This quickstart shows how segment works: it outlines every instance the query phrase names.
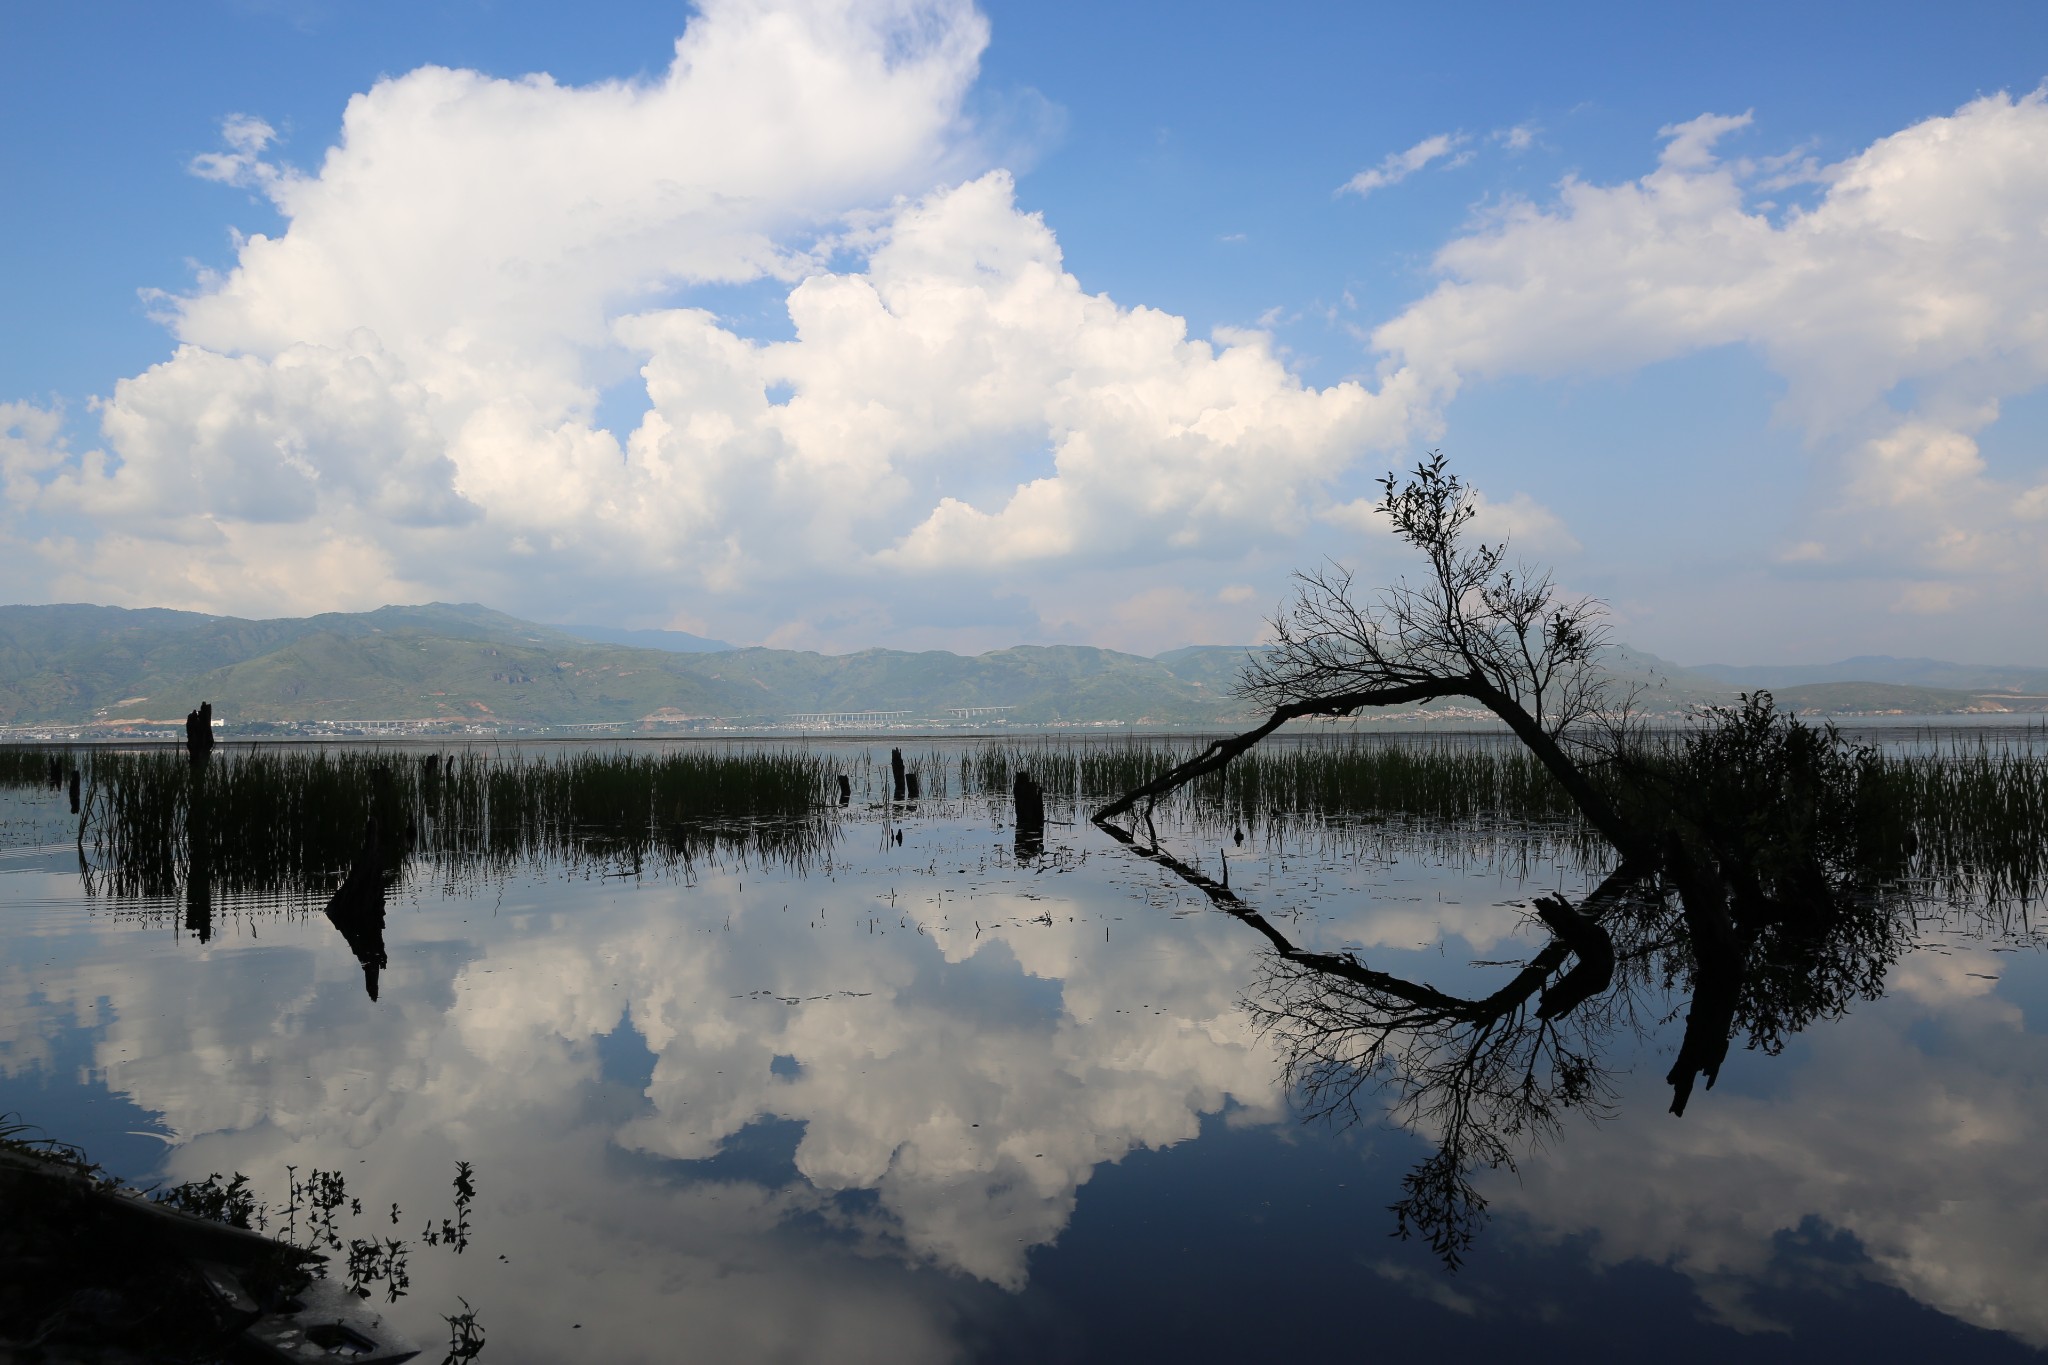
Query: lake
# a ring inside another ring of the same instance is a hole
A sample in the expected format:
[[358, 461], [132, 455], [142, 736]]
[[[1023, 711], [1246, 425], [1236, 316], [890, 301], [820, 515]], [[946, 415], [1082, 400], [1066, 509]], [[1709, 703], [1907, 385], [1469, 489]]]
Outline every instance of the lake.
[[[795, 836], [759, 821], [655, 839], [418, 840], [386, 889], [381, 944], [351, 941], [321, 909], [348, 866], [270, 886], [222, 864], [195, 920], [191, 870], [126, 880], [79, 830], [61, 790], [0, 791], [0, 1109], [78, 1145], [120, 1178], [143, 1185], [242, 1173], [273, 1212], [316, 1170], [346, 1181], [337, 1234], [406, 1241], [407, 1292], [374, 1301], [437, 1359], [450, 1313], [473, 1309], [491, 1361], [1210, 1361], [1305, 1355], [1531, 1359], [2034, 1360], [2048, 1344], [2048, 974], [2028, 905], [1924, 887], [1877, 997], [1788, 1033], [1778, 1056], [1734, 1046], [1716, 1082], [1674, 1117], [1667, 1081], [1686, 1001], [1650, 978], [1617, 1006], [1563, 1020], [1600, 1074], [1583, 1101], [1501, 1139], [1510, 1161], [1470, 1173], [1485, 1219], [1450, 1269], [1425, 1232], [1394, 1236], [1408, 1179], [1460, 1117], [1430, 1097], [1389, 1117], [1398, 1090], [1334, 1089], [1330, 1060], [1362, 1045], [1329, 1022], [1346, 998], [1277, 959], [1273, 938], [1464, 998], [1484, 997], [1550, 941], [1530, 906], [1547, 892], [1579, 900], [1611, 869], [1567, 821], [1169, 804], [1154, 815], [1164, 863], [1092, 826], [1067, 789], [1050, 789], [1044, 845], [1019, 846], [1006, 770], [980, 782], [976, 741], [905, 740], [920, 799], [892, 801], [887, 742], [781, 744], [852, 787]], [[409, 773], [432, 751], [476, 765], [556, 761], [566, 750], [442, 747], [374, 750]], [[1020, 741], [1009, 765], [1053, 770]], [[456, 1201], [458, 1161], [473, 1171], [474, 1197]], [[1203, 888], [1225, 881], [1246, 918]]]

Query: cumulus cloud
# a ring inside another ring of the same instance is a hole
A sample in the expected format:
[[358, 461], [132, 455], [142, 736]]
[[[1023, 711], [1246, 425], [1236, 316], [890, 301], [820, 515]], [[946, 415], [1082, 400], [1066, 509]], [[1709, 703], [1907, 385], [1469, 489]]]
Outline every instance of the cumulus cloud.
[[[1455, 397], [1476, 380], [1621, 372], [1728, 344], [1754, 347], [1785, 380], [1782, 413], [1817, 449], [1839, 495], [1793, 542], [1800, 563], [1918, 583], [1968, 580], [1987, 602], [2009, 599], [2044, 566], [2038, 527], [2048, 475], [2001, 482], [1977, 447], [2003, 402], [2048, 378], [2048, 251], [2048, 111], [2041, 96], [1990, 96], [1892, 135], [1833, 165], [1721, 154], [1750, 117], [1709, 115], [1670, 127], [1657, 168], [1618, 185], [1567, 179], [1549, 202], [1505, 202], [1437, 253], [1435, 287], [1368, 335], [1370, 378], [1305, 384], [1265, 326], [1192, 335], [1183, 318], [1088, 290], [963, 109], [989, 30], [967, 0], [715, 2], [693, 18], [660, 76], [579, 86], [429, 67], [384, 81], [350, 101], [338, 142], [302, 169], [283, 164], [269, 123], [238, 114], [193, 172], [265, 196], [286, 227], [240, 239], [232, 268], [161, 304], [178, 348], [99, 402], [100, 444], [77, 451], [15, 423], [5, 470], [13, 563], [38, 552], [45, 595], [264, 613], [367, 607], [392, 598], [471, 597], [542, 615], [686, 616], [723, 636], [798, 644], [860, 644], [981, 619], [998, 644], [1047, 630], [1120, 642], [1159, 592], [1199, 600], [1304, 553], [1379, 554], [1349, 482], [1442, 437]], [[1539, 557], [1571, 553], [1578, 537], [1545, 502], [1513, 487], [1488, 488], [1489, 529]], [[706, 288], [748, 283], [783, 295], [788, 331], [767, 338], [704, 306]], [[1361, 172], [1345, 188], [1364, 195], [1470, 149], [1445, 132]], [[1787, 209], [1757, 197], [1797, 183], [1809, 202]], [[1210, 614], [1201, 629], [1243, 631], [1236, 617]], [[1494, 137], [1512, 151], [1534, 135], [1520, 127]], [[1090, 574], [1128, 576], [1110, 596]]]
[[1339, 187], [1339, 193], [1352, 193], [1364, 197], [1379, 189], [1397, 184], [1436, 161], [1451, 156], [1468, 140], [1463, 134], [1436, 134], [1422, 140], [1404, 151], [1387, 155], [1378, 165], [1360, 171]]
[[1515, 374], [1549, 377], [1618, 372], [1728, 344], [1753, 346], [1787, 382], [1780, 413], [1837, 464], [1838, 503], [1826, 529], [1841, 558], [1911, 575], [1977, 571], [2013, 576], [2042, 568], [2041, 547], [2014, 534], [2020, 492], [1987, 476], [1974, 440], [2006, 399], [2048, 382], [2048, 173], [2048, 102], [2040, 91], [2019, 98], [1993, 94], [1889, 136], [1839, 163], [1811, 170], [1819, 191], [1811, 205], [1777, 210], [1752, 198], [1760, 174], [1782, 186], [1782, 165], [1721, 157], [1718, 145], [1751, 117], [1708, 115], [1662, 130], [1667, 144], [1656, 169], [1638, 180], [1603, 186], [1568, 178], [1553, 203], [1511, 202], [1436, 255], [1441, 284], [1372, 335], [1388, 366], [1415, 368], [1427, 389], [1446, 394], [1475, 379]]
[[[340, 141], [304, 173], [275, 163], [272, 127], [237, 115], [195, 173], [266, 194], [288, 227], [241, 241], [234, 268], [165, 306], [181, 345], [166, 362], [117, 384], [100, 411], [105, 447], [16, 480], [18, 500], [91, 529], [84, 545], [46, 545], [68, 595], [271, 612], [371, 605], [391, 594], [528, 599], [551, 590], [617, 602], [620, 586], [666, 604], [704, 592], [770, 614], [759, 634], [802, 641], [786, 615], [808, 611], [886, 628], [857, 598], [915, 599], [917, 583], [998, 603], [1016, 593], [999, 576], [1242, 556], [1247, 546], [1280, 544], [1307, 524], [1325, 485], [1362, 452], [1402, 446], [1418, 415], [1405, 384], [1304, 386], [1257, 329], [1192, 338], [1182, 318], [1088, 293], [1066, 269], [1051, 228], [1019, 207], [1007, 172], [969, 172], [977, 136], [960, 109], [987, 34], [984, 19], [956, 0], [762, 5], [707, 4], [661, 78], [577, 87], [429, 67], [383, 82], [350, 102]], [[793, 337], [765, 342], [673, 297], [697, 285], [782, 280]], [[602, 380], [637, 363], [647, 411], [630, 431], [597, 423]], [[299, 562], [275, 567], [251, 559], [276, 547]]]

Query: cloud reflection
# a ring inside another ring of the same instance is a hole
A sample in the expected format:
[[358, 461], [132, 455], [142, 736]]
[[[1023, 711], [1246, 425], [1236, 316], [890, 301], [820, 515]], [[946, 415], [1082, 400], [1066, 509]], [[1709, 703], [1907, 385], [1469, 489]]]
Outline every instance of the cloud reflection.
[[[94, 1020], [94, 1069], [174, 1131], [173, 1180], [238, 1169], [280, 1185], [285, 1164], [343, 1170], [370, 1210], [401, 1203], [403, 1236], [444, 1209], [457, 1156], [478, 1167], [477, 1246], [463, 1259], [420, 1252], [400, 1319], [427, 1340], [458, 1292], [479, 1307], [504, 1358], [608, 1360], [724, 1359], [949, 1360], [978, 1305], [1025, 1286], [1033, 1252], [1058, 1240], [1098, 1166], [1196, 1137], [1203, 1116], [1232, 1107], [1249, 1123], [1282, 1121], [1279, 1068], [1238, 1007], [1260, 945], [1232, 920], [1147, 906], [1148, 870], [1094, 851], [1035, 875], [1000, 861], [1001, 832], [917, 827], [907, 848], [801, 880], [704, 866], [695, 884], [513, 881], [500, 896], [443, 902], [417, 886], [391, 899], [382, 1000], [369, 1002], [350, 948], [321, 917], [268, 922], [167, 951], [140, 930], [106, 921], [33, 976], [43, 1018]], [[2012, 993], [2043, 975], [2031, 960], [1964, 944], [1908, 957], [1884, 1000], [1806, 1034], [1785, 1059], [1748, 1059], [1681, 1122], [1665, 1115], [1653, 1056], [1626, 1082], [1619, 1121], [1582, 1125], [1487, 1191], [1498, 1209], [1525, 1213], [1540, 1240], [1585, 1236], [1602, 1265], [1640, 1259], [1680, 1269], [1723, 1322], [1770, 1326], [1750, 1298], [1773, 1275], [1773, 1234], [1814, 1218], [1859, 1240], [1871, 1275], [1956, 1318], [2048, 1344], [2032, 1270], [2048, 1253], [2048, 1187], [2028, 1142], [2044, 1128], [2044, 1049]], [[1322, 931], [1455, 974], [1457, 934], [1473, 952], [1509, 951], [1522, 915], [1465, 879], [1466, 906], [1437, 910], [1429, 874], [1413, 864], [1363, 873], [1323, 908]], [[604, 1061], [624, 1022], [645, 1046], [648, 1069], [623, 1083]], [[1241, 884], [1281, 880], [1246, 857]], [[1478, 1285], [1446, 1290], [1479, 1304]], [[1447, 888], [1470, 870], [1438, 869]]]

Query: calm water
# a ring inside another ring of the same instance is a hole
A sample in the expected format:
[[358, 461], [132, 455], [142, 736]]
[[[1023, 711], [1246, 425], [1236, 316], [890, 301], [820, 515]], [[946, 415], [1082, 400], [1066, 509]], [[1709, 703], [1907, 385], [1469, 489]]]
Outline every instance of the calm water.
[[[289, 1168], [340, 1170], [362, 1208], [341, 1233], [411, 1238], [411, 1293], [388, 1311], [419, 1340], [446, 1341], [440, 1318], [468, 1300], [489, 1333], [485, 1361], [1266, 1359], [1306, 1352], [1538, 1359], [2033, 1359], [2048, 1342], [2047, 970], [2026, 924], [1934, 915], [1878, 1001], [1806, 1031], [1776, 1058], [1735, 1050], [1717, 1086], [1673, 1119], [1663, 1078], [1676, 1037], [1662, 997], [1602, 1045], [1618, 1089], [1606, 1120], [1568, 1114], [1560, 1134], [1479, 1180], [1493, 1219], [1460, 1271], [1390, 1234], [1401, 1179], [1430, 1144], [1385, 1122], [1304, 1122], [1286, 1090], [1279, 1045], [1253, 1028], [1266, 941], [1177, 878], [1081, 822], [1053, 826], [1045, 855], [1019, 862], [1000, 806], [951, 796], [894, 808], [855, 797], [829, 850], [801, 867], [729, 855], [670, 868], [536, 866], [451, 886], [416, 866], [390, 897], [378, 1000], [343, 936], [312, 907], [217, 900], [210, 942], [183, 932], [181, 905], [88, 897], [60, 796], [0, 794], [0, 1111], [15, 1111], [137, 1182], [240, 1171], [281, 1204]], [[1522, 907], [1543, 890], [1579, 894], [1596, 875], [1545, 833], [1394, 824], [1336, 832], [1310, 825], [1229, 845], [1231, 885], [1293, 939], [1446, 989], [1485, 993], [1545, 941]], [[477, 1172], [468, 1249], [419, 1245], [421, 1226], [448, 1216], [457, 1159]], [[1226, 831], [1162, 824], [1165, 844], [1215, 876]]]

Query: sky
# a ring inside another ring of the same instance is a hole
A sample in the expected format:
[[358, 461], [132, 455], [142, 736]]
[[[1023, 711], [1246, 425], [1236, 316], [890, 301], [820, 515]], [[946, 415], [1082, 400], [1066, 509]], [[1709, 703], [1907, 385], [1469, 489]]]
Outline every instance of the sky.
[[1609, 607], [1618, 639], [1682, 663], [1822, 662], [1865, 653], [2048, 665], [2048, 6], [1906, 4], [1439, 6], [784, 0], [556, 5], [500, 0], [198, 0], [0, 8], [0, 597], [277, 616], [434, 600], [477, 601], [538, 621], [682, 629], [740, 643], [831, 650], [1089, 643], [1139, 652], [1257, 639], [1298, 569], [1335, 559], [1371, 585], [1416, 568], [1372, 509], [1374, 480], [1438, 448], [1481, 491], [1480, 531]]

